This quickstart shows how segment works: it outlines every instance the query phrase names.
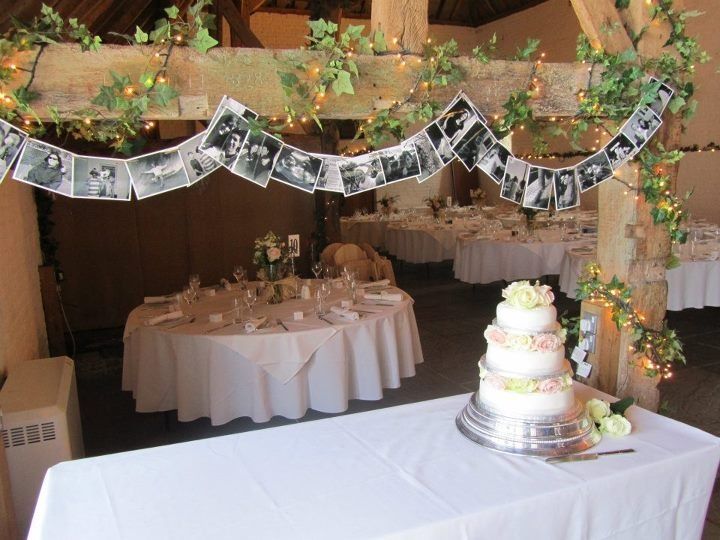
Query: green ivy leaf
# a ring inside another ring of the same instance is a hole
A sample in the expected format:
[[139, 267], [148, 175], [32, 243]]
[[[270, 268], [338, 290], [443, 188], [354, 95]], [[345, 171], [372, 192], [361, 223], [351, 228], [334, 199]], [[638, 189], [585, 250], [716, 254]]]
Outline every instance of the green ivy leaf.
[[205, 55], [209, 49], [215, 47], [218, 43], [218, 41], [209, 35], [209, 32], [207, 28], [201, 28], [196, 34], [194, 38], [189, 41], [190, 46]]
[[668, 108], [673, 114], [677, 114], [682, 108], [686, 104], [686, 100], [680, 96], [674, 96], [668, 104]]
[[180, 11], [178, 7], [174, 5], [172, 7], [166, 8], [164, 10], [167, 15], [169, 19], [176, 19], [178, 16]]
[[136, 31], [134, 36], [136, 43], [140, 44], [147, 43], [149, 39], [149, 35], [142, 30], [139, 26], [136, 26]]
[[384, 34], [381, 30], [376, 30], [373, 37], [373, 50], [377, 53], [387, 52], [387, 45]]
[[340, 96], [344, 93], [354, 95], [354, 89], [351, 80], [349, 72], [345, 71], [339, 71], [336, 79], [332, 82], [331, 87], [336, 95]]
[[152, 88], [154, 84], [154, 73], [150, 72], [145, 72], [140, 76], [139, 81], [141, 85], [148, 89]]

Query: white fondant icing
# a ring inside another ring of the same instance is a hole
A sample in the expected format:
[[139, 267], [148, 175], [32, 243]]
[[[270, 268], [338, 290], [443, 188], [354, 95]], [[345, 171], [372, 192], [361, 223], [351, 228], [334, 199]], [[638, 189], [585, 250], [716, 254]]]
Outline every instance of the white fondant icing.
[[498, 326], [505, 327], [517, 330], [525, 330], [533, 332], [555, 331], [557, 327], [556, 321], [557, 313], [555, 306], [542, 306], [531, 309], [523, 309], [514, 307], [504, 302], [498, 304], [496, 312]]
[[484, 381], [480, 381], [478, 398], [481, 402], [505, 415], [516, 415], [533, 416], [556, 415], [569, 411], [574, 405], [574, 393], [572, 387], [554, 394], [530, 393], [526, 394], [510, 391], [497, 389]]
[[526, 351], [506, 348], [489, 342], [485, 358], [488, 367], [496, 370], [515, 374], [520, 377], [531, 377], [561, 371], [566, 364], [564, 360], [564, 348], [551, 352]]

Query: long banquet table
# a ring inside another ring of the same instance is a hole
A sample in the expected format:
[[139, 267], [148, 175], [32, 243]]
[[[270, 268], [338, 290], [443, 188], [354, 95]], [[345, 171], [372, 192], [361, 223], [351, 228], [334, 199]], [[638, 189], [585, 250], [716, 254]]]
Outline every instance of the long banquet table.
[[[542, 460], [495, 453], [464, 438], [454, 426], [455, 416], [468, 400], [467, 394], [311, 422], [57, 464], [48, 471], [41, 490], [29, 536], [31, 540], [228, 538], [279, 539], [444, 539], [448, 538], [628, 540], [700, 539], [720, 456], [720, 439], [635, 406], [627, 411], [634, 431], [624, 438], [605, 437], [593, 451], [633, 448], [636, 453], [601, 457], [597, 460], [549, 465]], [[575, 387], [580, 398], [608, 397], [580, 384]]]
[[[267, 421], [276, 414], [289, 418], [301, 418], [309, 408], [330, 413], [346, 411], [350, 399], [379, 400], [383, 389], [400, 387], [401, 379], [415, 375], [415, 364], [424, 361], [411, 298], [403, 292], [403, 300], [393, 305], [362, 305], [357, 308], [367, 311], [359, 321], [349, 321], [333, 314], [326, 317], [330, 324], [314, 316], [312, 300], [289, 300], [277, 305], [260, 305], [255, 307], [255, 316], [268, 316], [269, 326], [247, 335], [241, 324], [220, 328], [223, 323], [209, 323], [209, 314], [228, 311], [237, 292], [221, 291], [183, 309], [196, 317], [195, 322], [171, 328], [160, 326], [143, 326], [143, 319], [154, 313], [152, 306], [140, 306], [131, 313], [126, 324], [122, 389], [133, 392], [138, 413], [177, 410], [179, 421], [189, 421], [208, 416], [214, 426], [247, 415], [257, 422]], [[346, 297], [343, 290], [335, 290], [328, 301], [335, 306]], [[304, 320], [293, 321], [293, 312], [304, 311]], [[276, 323], [279, 318], [289, 330]]]

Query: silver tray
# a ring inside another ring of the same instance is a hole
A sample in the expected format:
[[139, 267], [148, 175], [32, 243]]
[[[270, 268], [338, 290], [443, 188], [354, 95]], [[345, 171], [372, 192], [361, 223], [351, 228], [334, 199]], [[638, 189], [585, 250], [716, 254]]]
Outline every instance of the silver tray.
[[474, 442], [496, 451], [518, 455], [545, 457], [563, 456], [583, 451], [597, 444], [602, 437], [586, 413], [584, 406], [577, 399], [573, 409], [562, 415], [546, 416], [526, 416], [518, 417], [504, 415], [478, 402], [476, 392], [471, 397], [469, 402], [456, 418], [456, 425], [462, 434]]

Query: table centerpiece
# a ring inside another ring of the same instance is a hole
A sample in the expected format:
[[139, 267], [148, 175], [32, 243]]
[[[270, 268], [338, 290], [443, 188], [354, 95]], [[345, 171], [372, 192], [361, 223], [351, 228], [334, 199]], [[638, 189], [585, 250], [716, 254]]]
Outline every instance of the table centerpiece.
[[[253, 263], [258, 266], [257, 277], [268, 284], [271, 289], [271, 293], [268, 298], [268, 303], [274, 304], [281, 303], [284, 297], [283, 285], [291, 288], [292, 284], [284, 279], [286, 272], [286, 265], [288, 261], [288, 251], [286, 245], [274, 232], [270, 231], [264, 236], [256, 239], [254, 244]], [[288, 297], [292, 295], [291, 291]]]

